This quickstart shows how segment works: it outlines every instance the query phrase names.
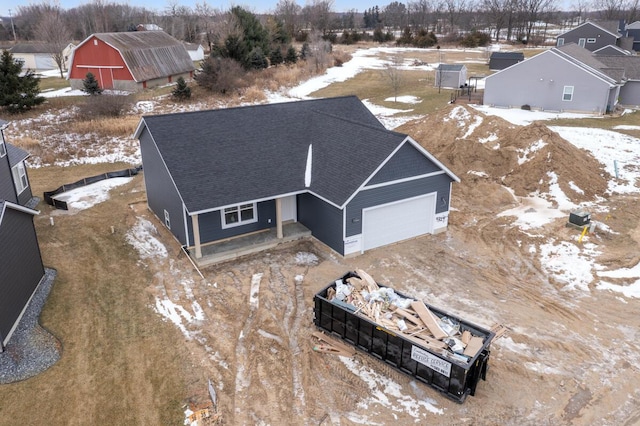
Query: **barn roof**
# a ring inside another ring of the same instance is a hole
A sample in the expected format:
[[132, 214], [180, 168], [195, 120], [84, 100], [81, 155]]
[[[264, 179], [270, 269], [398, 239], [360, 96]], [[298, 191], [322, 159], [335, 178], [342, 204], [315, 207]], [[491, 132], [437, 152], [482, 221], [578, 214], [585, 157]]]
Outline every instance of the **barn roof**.
[[337, 206], [342, 206], [394, 151], [408, 139], [406, 135], [385, 129], [356, 96], [322, 99], [143, 117], [136, 133], [139, 138], [146, 126], [189, 212], [196, 213], [244, 202], [309, 191]]
[[77, 47], [77, 49], [94, 37], [102, 41], [120, 52], [124, 61], [136, 82], [140, 82], [188, 72], [195, 70], [193, 63], [186, 49], [182, 43], [163, 31], [139, 31], [135, 32], [95, 33]]

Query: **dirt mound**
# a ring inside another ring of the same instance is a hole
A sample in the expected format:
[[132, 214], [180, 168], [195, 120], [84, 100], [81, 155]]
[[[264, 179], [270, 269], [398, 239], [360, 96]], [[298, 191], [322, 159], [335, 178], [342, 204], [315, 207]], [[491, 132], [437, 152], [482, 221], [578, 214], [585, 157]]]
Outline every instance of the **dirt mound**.
[[566, 200], [576, 204], [587, 201], [592, 201], [598, 196], [603, 196], [607, 188], [607, 178], [602, 165], [587, 151], [577, 148], [541, 123], [534, 123], [527, 126], [515, 126], [499, 117], [486, 116], [469, 107], [457, 105], [429, 116], [406, 124], [395, 130], [408, 134], [451, 169], [465, 184], [458, 187], [455, 192], [463, 203], [472, 202], [478, 206], [490, 209], [513, 202], [513, 197], [505, 190], [500, 191], [499, 187], [510, 187], [516, 196], [528, 196], [534, 193], [552, 193], [550, 201], [556, 205]]

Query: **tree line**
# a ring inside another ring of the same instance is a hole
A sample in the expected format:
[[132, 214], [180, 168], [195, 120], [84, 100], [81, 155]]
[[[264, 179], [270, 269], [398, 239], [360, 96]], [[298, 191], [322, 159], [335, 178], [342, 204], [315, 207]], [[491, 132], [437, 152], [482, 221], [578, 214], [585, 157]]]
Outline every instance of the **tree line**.
[[[383, 7], [373, 6], [361, 12], [354, 9], [336, 13], [332, 0], [313, 0], [302, 6], [295, 0], [278, 0], [272, 12], [264, 14], [250, 13], [277, 36], [278, 31], [298, 40], [302, 32], [318, 31], [323, 34], [371, 30], [378, 28], [402, 31], [408, 28], [416, 32], [420, 29], [442, 35], [479, 31], [489, 33], [495, 40], [518, 41], [530, 41], [548, 25], [573, 26], [589, 19], [634, 21], [640, 19], [639, 0], [574, 0], [572, 11], [560, 12], [557, 0], [411, 0], [406, 2], [394, 1]], [[55, 42], [60, 37], [66, 41], [81, 40], [96, 32], [134, 31], [138, 24], [155, 24], [179, 40], [203, 43], [211, 49], [219, 32], [227, 27], [234, 8], [224, 11], [212, 7], [204, 0], [191, 7], [180, 5], [177, 0], [172, 0], [165, 9], [159, 12], [126, 3], [104, 0], [94, 0], [70, 9], [62, 9], [57, 2], [46, 0], [18, 7], [10, 19], [4, 19], [0, 32], [0, 40], [41, 41]]]

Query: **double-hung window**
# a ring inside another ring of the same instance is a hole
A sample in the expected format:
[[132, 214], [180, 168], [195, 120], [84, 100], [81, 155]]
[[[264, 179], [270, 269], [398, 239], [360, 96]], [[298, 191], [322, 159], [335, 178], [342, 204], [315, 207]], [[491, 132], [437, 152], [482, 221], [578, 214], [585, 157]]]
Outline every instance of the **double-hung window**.
[[224, 208], [222, 214], [222, 227], [225, 228], [257, 222], [256, 203], [249, 203], [230, 207]]
[[7, 152], [6, 151], [6, 147], [3, 139], [0, 138], [0, 158], [4, 157], [5, 156]]
[[564, 86], [563, 92], [563, 96], [562, 100], [565, 101], [572, 101], [574, 89], [574, 86]]
[[12, 169], [13, 178], [16, 189], [19, 194], [23, 192], [28, 186], [28, 179], [26, 174], [26, 170], [24, 164], [24, 162], [20, 162], [15, 166]]

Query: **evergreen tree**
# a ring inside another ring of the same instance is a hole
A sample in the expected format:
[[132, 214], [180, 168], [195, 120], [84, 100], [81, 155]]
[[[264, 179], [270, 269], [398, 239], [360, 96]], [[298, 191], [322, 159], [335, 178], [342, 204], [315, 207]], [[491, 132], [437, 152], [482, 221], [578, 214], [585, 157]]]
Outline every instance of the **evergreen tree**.
[[83, 80], [83, 87], [82, 91], [91, 95], [98, 95], [102, 93], [103, 89], [99, 87], [99, 83], [93, 74], [90, 71]]
[[308, 43], [304, 43], [301, 50], [300, 54], [300, 58], [303, 60], [305, 60], [309, 57], [311, 53], [309, 44]]
[[290, 45], [287, 50], [286, 56], [285, 56], [284, 60], [286, 64], [291, 64], [296, 63], [298, 59], [298, 55], [295, 49], [292, 45]]
[[191, 97], [191, 90], [182, 76], [177, 79], [177, 85], [172, 91], [173, 97], [179, 100], [185, 100]]
[[276, 47], [272, 48], [271, 53], [269, 57], [270, 64], [276, 66], [283, 63], [285, 61], [284, 60], [280, 47]]
[[260, 47], [255, 47], [249, 54], [246, 59], [245, 69], [264, 69], [268, 67], [268, 61], [266, 56]]
[[27, 70], [25, 74], [21, 76], [23, 66], [21, 62], [15, 62], [12, 54], [8, 50], [4, 50], [0, 59], [0, 106], [12, 113], [17, 113], [29, 110], [45, 101], [44, 97], [40, 96], [39, 84], [39, 80], [34, 74], [32, 70]]

